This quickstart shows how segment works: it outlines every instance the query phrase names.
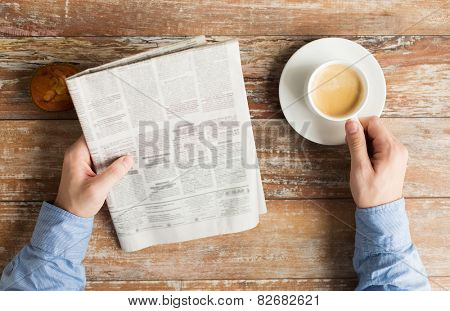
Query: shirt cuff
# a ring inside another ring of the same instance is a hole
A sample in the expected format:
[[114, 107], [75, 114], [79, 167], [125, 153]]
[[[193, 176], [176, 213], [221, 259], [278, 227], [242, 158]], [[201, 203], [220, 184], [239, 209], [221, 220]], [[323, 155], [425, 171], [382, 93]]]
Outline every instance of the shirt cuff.
[[355, 247], [364, 254], [370, 256], [383, 253], [395, 252], [403, 250], [411, 245], [411, 240], [407, 215], [405, 208], [405, 202], [403, 198], [392, 202], [369, 208], [357, 208], [355, 213], [356, 225]]
[[46, 202], [43, 202], [37, 222], [31, 240], [31, 246], [53, 255], [77, 262], [81, 262], [84, 258], [91, 234], [93, 226], [93, 217], [89, 218], [85, 218], [77, 216], [53, 205]]

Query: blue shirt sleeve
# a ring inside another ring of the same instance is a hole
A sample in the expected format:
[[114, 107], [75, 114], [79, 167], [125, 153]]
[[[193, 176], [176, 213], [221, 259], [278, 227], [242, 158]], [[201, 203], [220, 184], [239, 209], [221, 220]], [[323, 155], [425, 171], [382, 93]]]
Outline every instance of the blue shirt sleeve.
[[21, 250], [5, 268], [0, 280], [0, 290], [83, 290], [85, 286], [85, 271], [82, 262], [84, 258], [93, 227], [93, 218], [85, 218], [79, 217], [48, 203], [44, 202], [41, 208], [31, 241]]
[[405, 209], [405, 203], [404, 198], [390, 203], [363, 209], [357, 208], [355, 215], [356, 221], [355, 251], [353, 261], [354, 268], [358, 276], [359, 282], [356, 290], [431, 290], [426, 273], [417, 251], [411, 240], [407, 215]]

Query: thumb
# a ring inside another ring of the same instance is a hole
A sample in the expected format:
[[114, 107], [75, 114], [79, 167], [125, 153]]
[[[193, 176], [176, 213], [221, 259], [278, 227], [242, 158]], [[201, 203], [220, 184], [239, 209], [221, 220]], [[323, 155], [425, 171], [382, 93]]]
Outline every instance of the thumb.
[[356, 120], [348, 120], [345, 125], [346, 136], [346, 140], [348, 145], [351, 156], [351, 164], [353, 168], [356, 164], [359, 167], [364, 167], [370, 164], [370, 160], [369, 160], [364, 132], [362, 125]]
[[133, 160], [132, 157], [127, 155], [128, 156], [123, 156], [116, 160], [109, 166], [99, 175], [95, 177], [94, 182], [102, 191], [109, 192], [114, 185], [129, 171], [133, 164]]

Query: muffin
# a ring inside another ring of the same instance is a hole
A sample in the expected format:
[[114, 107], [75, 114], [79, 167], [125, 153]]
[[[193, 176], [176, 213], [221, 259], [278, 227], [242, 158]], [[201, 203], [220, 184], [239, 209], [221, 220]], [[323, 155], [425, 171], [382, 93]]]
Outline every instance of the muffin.
[[42, 109], [48, 111], [65, 111], [73, 108], [73, 104], [69, 94], [65, 80], [65, 78], [77, 73], [78, 71], [75, 67], [69, 64], [50, 64], [42, 67], [38, 68], [33, 77], [31, 83], [31, 96], [34, 103], [35, 104]]

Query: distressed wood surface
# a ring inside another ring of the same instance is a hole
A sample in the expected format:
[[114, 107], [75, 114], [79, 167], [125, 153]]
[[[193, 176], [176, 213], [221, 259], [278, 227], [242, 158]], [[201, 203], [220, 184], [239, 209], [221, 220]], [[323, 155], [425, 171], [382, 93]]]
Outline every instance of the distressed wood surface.
[[206, 280], [182, 281], [182, 290], [202, 290], [241, 291], [249, 290], [253, 291], [274, 291], [278, 290], [289, 291], [314, 290], [353, 290], [357, 284], [356, 278], [348, 279], [309, 279], [279, 279], [257, 280]]
[[105, 290], [112, 291], [133, 291], [137, 290], [142, 291], [178, 291], [182, 289], [182, 281], [176, 281], [88, 281], [85, 289], [88, 290], [100, 291]]
[[447, 291], [449, 291], [450, 289], [450, 277], [442, 276], [444, 277], [429, 277], [430, 283], [432, 290]]
[[[351, 198], [348, 185], [349, 155], [346, 146], [321, 146], [300, 138], [284, 120], [253, 120], [253, 126], [266, 199], [331, 198]], [[38, 200], [52, 200], [55, 196], [59, 180], [61, 164], [65, 148], [75, 141], [81, 132], [78, 120], [35, 120], [33, 121], [0, 121], [0, 137], [2, 137], [2, 152], [0, 156], [0, 201]], [[446, 197], [448, 192], [450, 164], [446, 150], [450, 148], [450, 131], [448, 119], [442, 118], [416, 118], [412, 119], [395, 118], [383, 120], [392, 131], [409, 148], [410, 156], [404, 192], [406, 197]]]
[[37, 5], [34, 1], [21, 0], [3, 1], [0, 5], [0, 34], [7, 36], [76, 36], [107, 35], [190, 35], [202, 33], [217, 35], [283, 35], [312, 34], [319, 35], [374, 34], [378, 35], [385, 34], [449, 34], [448, 21], [449, 4], [447, 0], [379, 1], [311, 1], [263, 0], [247, 1], [225, 0], [206, 0], [201, 2], [186, 0], [172, 1], [168, 0], [158, 1], [62, 1], [41, 0]]
[[[310, 290], [314, 291], [329, 290], [352, 290], [357, 286], [357, 281], [354, 277], [347, 279], [279, 279], [257, 280], [190, 280], [168, 281], [88, 281], [86, 290], [150, 290], [154, 291], [169, 290], [205, 290], [216, 291], [220, 290], [231, 291], [243, 291], [247, 290], [268, 291], [274, 290], [291, 291], [297, 291]], [[450, 277], [430, 277], [430, 284], [433, 290], [443, 291], [450, 289]]]
[[450, 41], [449, 4], [448, 0], [374, 1], [207, 0], [199, 2], [185, 0], [131, 1], [6, 0], [0, 3], [0, 132], [2, 144], [0, 156], [0, 270], [31, 237], [41, 200], [54, 198], [58, 186], [63, 150], [82, 133], [74, 112], [48, 113], [38, 109], [31, 102], [28, 89], [32, 74], [39, 66], [54, 62], [68, 62], [77, 66], [80, 70], [180, 40], [185, 36], [206, 34], [211, 42], [239, 36], [244, 76], [269, 212], [262, 216], [260, 226], [250, 231], [187, 242], [153, 247], [132, 254], [121, 252], [107, 209], [103, 209], [96, 218], [94, 231], [86, 259], [88, 290], [352, 290], [357, 283], [352, 269], [354, 210], [348, 186], [349, 155], [345, 146], [335, 147], [320, 146], [301, 139], [285, 122], [278, 102], [278, 81], [285, 63], [296, 50], [310, 41], [327, 36], [341, 36], [360, 43], [376, 56], [385, 74], [387, 85], [387, 101], [383, 116], [388, 126], [410, 150], [410, 158], [405, 187], [411, 232], [429, 274], [432, 288], [436, 290], [450, 289], [450, 209], [448, 187], [450, 183], [448, 153], [450, 145]]
[[354, 279], [280, 279], [258, 280], [189, 280], [167, 281], [88, 281], [86, 289], [89, 290], [156, 290], [187, 290], [191, 291], [206, 290], [214, 291], [221, 290], [225, 291], [260, 290], [284, 290], [288, 291], [303, 290], [353, 290], [358, 282]]
[[[45, 64], [55, 62], [68, 62], [77, 66], [80, 70], [159, 46], [169, 44], [183, 38], [165, 37], [75, 38], [46, 38], [0, 38], [0, 119], [76, 119], [75, 112], [49, 113], [41, 110], [32, 104], [29, 92], [30, 80], [35, 69]], [[383, 69], [387, 84], [387, 100], [383, 116], [388, 117], [450, 117], [450, 37], [420, 36], [368, 36], [364, 37], [346, 37], [361, 44], [375, 55]], [[320, 37], [279, 36], [239, 37], [244, 75], [252, 118], [283, 118], [278, 99], [278, 82], [284, 65], [292, 54], [303, 45]], [[229, 37], [209, 37], [208, 41], [223, 41]]]
[[[260, 224], [254, 229], [240, 233], [207, 238], [193, 241], [151, 247], [138, 252], [126, 253], [119, 248], [108, 211], [104, 208], [95, 219], [94, 230], [85, 261], [88, 281], [92, 282], [125, 280], [136, 281], [152, 281], [144, 286], [156, 288], [177, 287], [179, 283], [167, 282], [176, 280], [193, 281], [184, 283], [181, 287], [194, 289], [203, 286], [210, 288], [252, 288], [253, 284], [263, 287], [283, 287], [275, 281], [264, 284], [256, 280], [291, 279], [349, 279], [347, 285], [353, 286], [355, 277], [351, 262], [354, 244], [354, 205], [351, 200], [268, 200], [268, 213], [262, 216]], [[407, 199], [407, 210], [410, 221], [411, 233], [429, 275], [433, 277], [449, 275], [450, 245], [449, 235], [450, 207], [446, 199]], [[0, 207], [0, 270], [30, 238], [39, 209], [40, 203], [1, 202]], [[312, 281], [316, 286], [305, 281], [297, 280], [282, 285], [286, 288], [309, 286], [326, 287], [325, 281]], [[344, 286], [341, 281], [330, 281], [329, 286], [338, 289]], [[233, 280], [230, 282], [200, 282], [196, 280]], [[242, 280], [253, 280], [246, 284], [242, 284]]]
[[[310, 290], [314, 291], [327, 290], [337, 290], [341, 291], [348, 290], [353, 290], [357, 284], [357, 278], [350, 278], [346, 279], [281, 279], [259, 280], [205, 280], [181, 281], [181, 290], [237, 290], [241, 291], [245, 290], [254, 291], [252, 290], [271, 291], [275, 290], [290, 291], [297, 291]], [[441, 291], [450, 289], [450, 277], [430, 277], [430, 284], [433, 290], [439, 290]], [[134, 288], [140, 288], [137, 283]], [[109, 282], [106, 286], [104, 287], [109, 287]]]

